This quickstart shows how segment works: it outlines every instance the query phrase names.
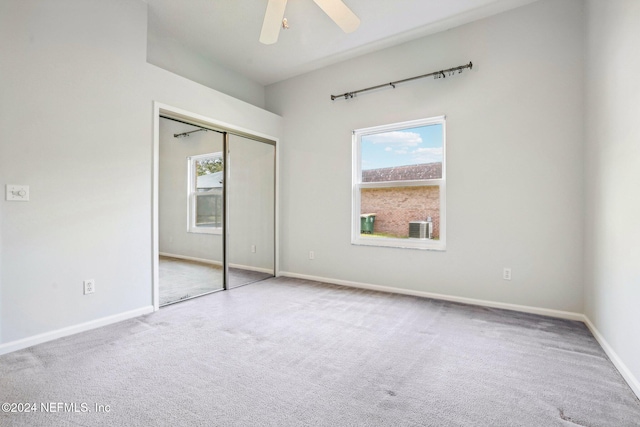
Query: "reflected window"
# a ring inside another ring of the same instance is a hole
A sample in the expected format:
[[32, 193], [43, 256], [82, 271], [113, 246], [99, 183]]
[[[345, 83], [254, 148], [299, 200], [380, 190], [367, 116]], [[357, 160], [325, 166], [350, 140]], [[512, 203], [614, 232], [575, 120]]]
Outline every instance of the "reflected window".
[[189, 202], [188, 212], [189, 218], [189, 232], [200, 233], [220, 234], [222, 229], [224, 166], [222, 152], [193, 156], [188, 158], [189, 190], [188, 198]]

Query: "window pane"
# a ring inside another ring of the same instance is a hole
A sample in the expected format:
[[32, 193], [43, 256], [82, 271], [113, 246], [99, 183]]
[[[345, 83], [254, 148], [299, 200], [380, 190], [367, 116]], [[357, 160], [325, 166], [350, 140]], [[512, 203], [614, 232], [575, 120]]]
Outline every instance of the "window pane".
[[222, 189], [213, 189], [213, 193], [201, 194], [196, 194], [196, 227], [222, 227]]
[[440, 188], [435, 186], [413, 187], [375, 188], [361, 190], [361, 232], [362, 236], [385, 238], [414, 238], [439, 240], [440, 234]]
[[[224, 173], [222, 159], [216, 156], [196, 160], [196, 226], [201, 227], [221, 227], [222, 213], [222, 198], [221, 198]], [[197, 194], [204, 192], [208, 194]]]
[[442, 179], [443, 147], [443, 124], [437, 124], [366, 135], [361, 136], [361, 160], [362, 182], [375, 182], [432, 179]]

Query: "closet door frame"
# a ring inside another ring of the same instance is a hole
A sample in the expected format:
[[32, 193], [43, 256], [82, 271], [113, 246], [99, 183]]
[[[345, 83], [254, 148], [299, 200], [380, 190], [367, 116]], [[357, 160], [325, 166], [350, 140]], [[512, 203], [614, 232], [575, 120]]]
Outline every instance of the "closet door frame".
[[153, 106], [153, 130], [152, 205], [152, 279], [151, 300], [155, 312], [160, 308], [159, 301], [159, 210], [158, 204], [159, 186], [159, 126], [161, 116], [191, 124], [222, 133], [224, 137], [223, 147], [225, 167], [225, 184], [223, 188], [223, 266], [223, 289], [228, 289], [228, 227], [226, 227], [228, 211], [228, 198], [226, 181], [228, 177], [227, 167], [229, 140], [229, 134], [236, 135], [274, 146], [275, 151], [274, 162], [275, 171], [274, 192], [274, 276], [279, 277], [279, 234], [278, 230], [279, 218], [279, 161], [278, 138], [252, 130], [230, 124], [178, 108], [154, 101]]

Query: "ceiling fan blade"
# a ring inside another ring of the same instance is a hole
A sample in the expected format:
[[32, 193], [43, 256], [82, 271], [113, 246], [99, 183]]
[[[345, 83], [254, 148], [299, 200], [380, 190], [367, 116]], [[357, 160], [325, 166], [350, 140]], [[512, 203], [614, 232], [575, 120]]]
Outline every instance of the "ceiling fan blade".
[[259, 41], [264, 44], [272, 44], [277, 42], [285, 11], [287, 0], [269, 0], [267, 6]]
[[360, 26], [360, 19], [346, 6], [342, 0], [313, 0], [346, 34], [354, 31]]

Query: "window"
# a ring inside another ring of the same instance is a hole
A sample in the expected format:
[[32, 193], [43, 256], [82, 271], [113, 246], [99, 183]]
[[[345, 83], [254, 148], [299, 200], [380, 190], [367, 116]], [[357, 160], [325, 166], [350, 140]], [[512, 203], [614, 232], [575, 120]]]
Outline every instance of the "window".
[[353, 175], [352, 244], [363, 245], [445, 250], [445, 116], [432, 118], [355, 130], [353, 134]]
[[224, 173], [222, 152], [193, 156], [188, 158], [188, 181], [189, 185], [188, 204], [188, 231], [196, 233], [220, 234], [222, 229], [222, 217], [223, 203], [222, 196]]

